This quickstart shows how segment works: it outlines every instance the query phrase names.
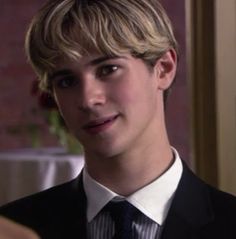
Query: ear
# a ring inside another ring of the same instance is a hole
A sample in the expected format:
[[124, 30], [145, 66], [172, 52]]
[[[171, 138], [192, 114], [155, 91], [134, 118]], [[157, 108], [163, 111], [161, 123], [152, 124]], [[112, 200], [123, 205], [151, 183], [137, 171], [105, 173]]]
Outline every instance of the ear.
[[164, 90], [168, 89], [171, 85], [174, 79], [176, 74], [177, 62], [177, 55], [175, 50], [174, 49], [170, 49], [159, 59], [157, 61], [155, 66], [157, 74], [158, 85], [158, 89], [163, 90]]

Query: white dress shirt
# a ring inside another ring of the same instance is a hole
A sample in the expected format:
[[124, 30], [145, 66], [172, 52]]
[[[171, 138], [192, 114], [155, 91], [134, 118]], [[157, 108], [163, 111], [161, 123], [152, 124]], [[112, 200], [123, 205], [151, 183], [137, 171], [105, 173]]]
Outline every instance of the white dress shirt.
[[[101, 238], [106, 239], [103, 234], [98, 233], [106, 227], [112, 227], [105, 234], [114, 233], [114, 225], [110, 224], [108, 225], [104, 224], [104, 218], [97, 222], [98, 223], [103, 223], [101, 228], [101, 224], [96, 224], [96, 218], [96, 217], [104, 206], [111, 200], [126, 200], [138, 209], [145, 215], [145, 219], [140, 219], [140, 223], [145, 222], [146, 225], [150, 222], [149, 228], [152, 233], [152, 237], [143, 234], [143, 236], [137, 236], [137, 238], [158, 238], [157, 235], [160, 231], [160, 228], [165, 220], [173, 198], [182, 174], [183, 168], [181, 160], [177, 151], [173, 148], [172, 148], [174, 155], [174, 162], [168, 170], [154, 181], [134, 193], [128, 197], [125, 198], [112, 191], [108, 188], [94, 180], [88, 173], [85, 166], [83, 174], [83, 181], [85, 192], [87, 199], [87, 211], [88, 233], [93, 236], [88, 237], [94, 239]], [[142, 225], [133, 225], [140, 233], [149, 230], [142, 228]], [[106, 220], [110, 221], [109, 216], [105, 216]], [[96, 225], [100, 225], [99, 228], [96, 229]], [[91, 230], [95, 231], [92, 233], [88, 232]], [[111, 238], [109, 235], [107, 239]], [[135, 223], [139, 224], [139, 222]]]

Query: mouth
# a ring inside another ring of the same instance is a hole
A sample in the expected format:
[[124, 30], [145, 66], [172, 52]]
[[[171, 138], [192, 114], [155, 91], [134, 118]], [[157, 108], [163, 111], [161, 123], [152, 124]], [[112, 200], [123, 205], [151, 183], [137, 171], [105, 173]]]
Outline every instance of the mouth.
[[96, 134], [104, 131], [114, 123], [119, 116], [119, 114], [108, 117], [101, 118], [94, 120], [93, 120], [84, 125], [83, 129], [87, 132], [91, 134]]

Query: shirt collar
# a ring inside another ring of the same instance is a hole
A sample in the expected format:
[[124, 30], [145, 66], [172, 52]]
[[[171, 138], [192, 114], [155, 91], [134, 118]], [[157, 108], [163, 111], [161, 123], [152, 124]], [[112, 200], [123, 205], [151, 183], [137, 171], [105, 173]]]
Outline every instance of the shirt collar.
[[[183, 169], [182, 163], [178, 153], [173, 147], [172, 149], [175, 157], [175, 161], [167, 171], [153, 182], [137, 191], [125, 199], [137, 208], [143, 213], [151, 219], [160, 225], [162, 225], [166, 217], [172, 201], [175, 192], [181, 177]], [[83, 174], [83, 182], [88, 204], [87, 211], [87, 219], [89, 223], [107, 203], [111, 200], [120, 200], [125, 198], [122, 197], [96, 181], [90, 176], [85, 167]]]
[[87, 199], [87, 219], [89, 223], [106, 204], [111, 200], [117, 196], [119, 196], [117, 194], [106, 187], [99, 183], [90, 176], [87, 171], [85, 166], [83, 173], [83, 183], [85, 192]]

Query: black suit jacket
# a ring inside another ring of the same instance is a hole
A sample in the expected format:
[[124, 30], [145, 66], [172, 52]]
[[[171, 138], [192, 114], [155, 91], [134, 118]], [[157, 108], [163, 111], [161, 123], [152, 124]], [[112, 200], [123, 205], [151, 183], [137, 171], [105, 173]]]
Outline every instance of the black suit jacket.
[[[226, 193], [217, 190], [204, 183], [191, 172], [185, 164], [184, 166], [183, 173], [163, 228], [161, 239], [236, 239], [236, 198]], [[86, 239], [86, 198], [83, 187], [81, 174], [79, 177], [69, 182], [14, 202], [0, 208], [0, 214], [5, 216], [30, 227], [36, 231], [40, 235], [42, 239]]]

